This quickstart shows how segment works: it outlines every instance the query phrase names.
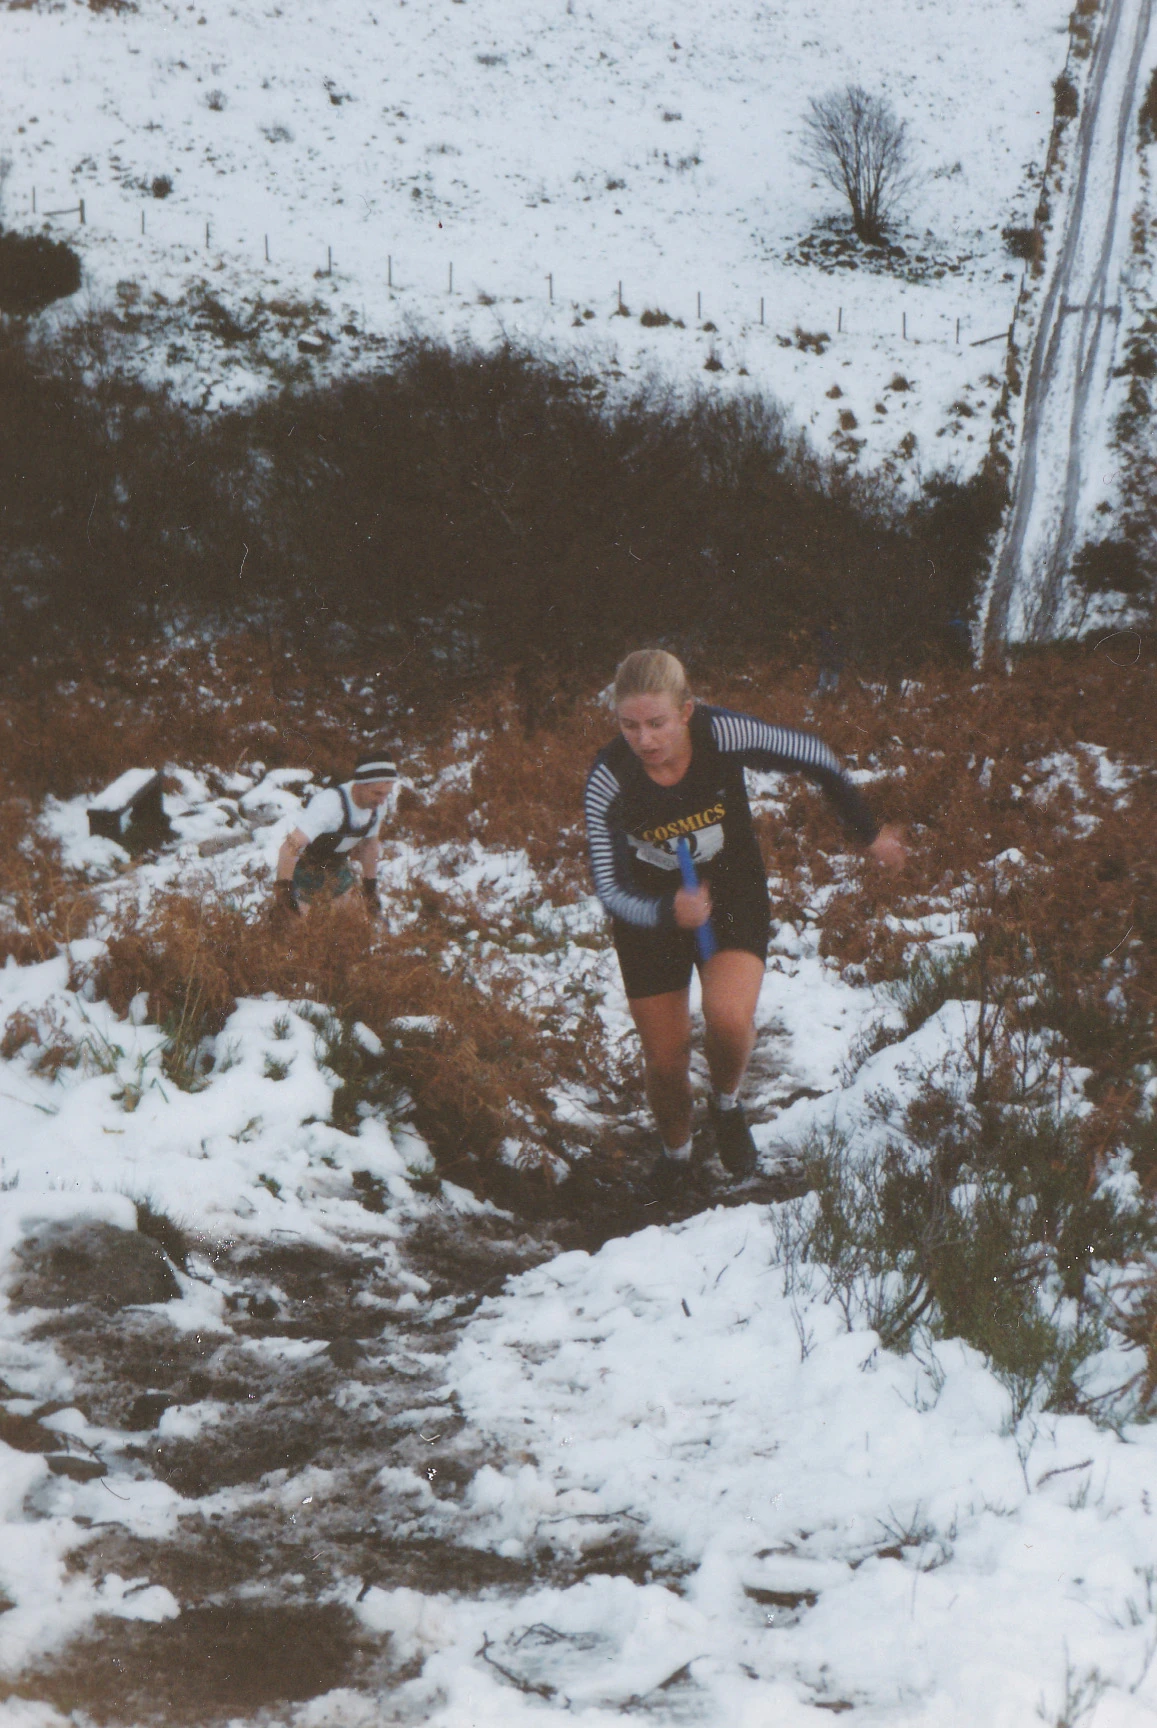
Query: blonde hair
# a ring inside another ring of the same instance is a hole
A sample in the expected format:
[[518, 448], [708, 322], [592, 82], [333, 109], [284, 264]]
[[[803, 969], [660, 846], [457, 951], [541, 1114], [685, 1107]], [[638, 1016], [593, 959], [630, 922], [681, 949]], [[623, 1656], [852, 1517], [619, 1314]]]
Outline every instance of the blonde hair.
[[679, 708], [690, 698], [690, 692], [684, 666], [675, 656], [662, 649], [643, 649], [630, 654], [618, 665], [613, 686], [613, 697], [616, 708], [632, 697], [643, 695], [668, 695]]

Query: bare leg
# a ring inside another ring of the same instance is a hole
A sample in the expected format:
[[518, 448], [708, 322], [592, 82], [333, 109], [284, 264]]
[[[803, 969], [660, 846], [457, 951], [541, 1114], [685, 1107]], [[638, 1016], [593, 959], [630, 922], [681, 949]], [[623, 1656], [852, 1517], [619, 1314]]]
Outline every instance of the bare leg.
[[705, 1049], [712, 1082], [717, 1092], [732, 1093], [740, 1088], [753, 1048], [755, 1036], [754, 1015], [764, 972], [764, 964], [757, 956], [742, 950], [723, 950], [711, 958], [702, 970], [703, 1010], [706, 1030]]
[[691, 1037], [688, 990], [629, 1000], [629, 1006], [642, 1042], [647, 1096], [664, 1146], [673, 1149], [683, 1146], [691, 1137], [692, 1098], [689, 1071]]

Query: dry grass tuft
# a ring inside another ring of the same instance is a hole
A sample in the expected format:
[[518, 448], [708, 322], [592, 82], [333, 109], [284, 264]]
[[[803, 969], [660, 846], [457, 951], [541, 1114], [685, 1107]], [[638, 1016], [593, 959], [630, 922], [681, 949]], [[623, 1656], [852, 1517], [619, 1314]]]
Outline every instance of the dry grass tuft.
[[85, 935], [93, 910], [92, 896], [63, 869], [58, 846], [44, 835], [36, 825], [30, 800], [20, 797], [0, 798], [0, 963], [11, 957], [19, 964], [28, 964], [54, 957], [60, 944]]
[[[265, 917], [255, 921], [212, 893], [162, 895], [145, 914], [126, 910], [109, 940], [107, 956], [87, 972], [97, 992], [122, 1014], [139, 991], [148, 991], [151, 1014], [169, 1033], [176, 1077], [196, 1083], [198, 1049], [221, 1030], [239, 997], [271, 993], [284, 1000], [312, 1000], [347, 1024], [361, 1020], [383, 1039], [392, 1077], [413, 1098], [415, 1121], [437, 1151], [441, 1172], [479, 1185], [479, 1166], [490, 1162], [506, 1137], [529, 1138], [544, 1151], [560, 1144], [547, 1091], [562, 1077], [579, 1075], [576, 1051], [529, 1019], [509, 999], [500, 982], [487, 994], [443, 970], [438, 959], [449, 933], [433, 916], [419, 933], [392, 939], [371, 926], [358, 909], [316, 907], [307, 918], [281, 929]], [[438, 1032], [397, 1028], [394, 1022], [406, 1017], [435, 1018]]]

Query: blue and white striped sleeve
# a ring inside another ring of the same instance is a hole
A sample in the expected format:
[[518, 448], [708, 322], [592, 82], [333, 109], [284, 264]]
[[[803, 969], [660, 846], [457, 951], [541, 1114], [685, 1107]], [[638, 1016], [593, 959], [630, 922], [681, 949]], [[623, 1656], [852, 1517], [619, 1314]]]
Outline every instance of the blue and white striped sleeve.
[[612, 916], [637, 927], [655, 929], [665, 927], [673, 922], [672, 912], [673, 896], [655, 896], [639, 892], [630, 881], [628, 844], [625, 833], [611, 820], [611, 808], [621, 789], [613, 772], [604, 761], [598, 760], [588, 779], [584, 799], [589, 851], [596, 892], [603, 905]]
[[724, 709], [710, 709], [713, 739], [722, 754], [740, 757], [744, 766], [763, 771], [801, 771], [820, 786], [847, 825], [864, 844], [871, 844], [879, 832], [878, 824], [854, 785], [848, 779], [831, 749], [818, 736]]

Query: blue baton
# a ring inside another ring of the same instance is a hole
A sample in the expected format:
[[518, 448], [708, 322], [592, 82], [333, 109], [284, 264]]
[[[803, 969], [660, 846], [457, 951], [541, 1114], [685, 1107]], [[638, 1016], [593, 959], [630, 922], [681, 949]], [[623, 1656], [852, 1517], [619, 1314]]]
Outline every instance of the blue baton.
[[[680, 838], [675, 842], [683, 886], [688, 890], [694, 892], [700, 885], [688, 843], [685, 838]], [[717, 951], [717, 946], [710, 920], [695, 930], [695, 934], [700, 960], [705, 964]]]

